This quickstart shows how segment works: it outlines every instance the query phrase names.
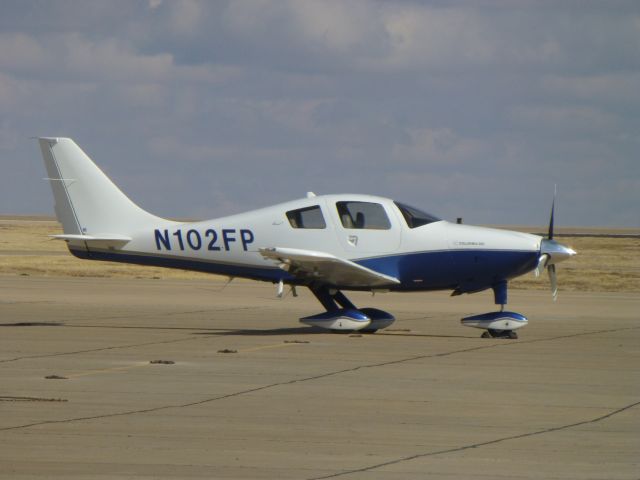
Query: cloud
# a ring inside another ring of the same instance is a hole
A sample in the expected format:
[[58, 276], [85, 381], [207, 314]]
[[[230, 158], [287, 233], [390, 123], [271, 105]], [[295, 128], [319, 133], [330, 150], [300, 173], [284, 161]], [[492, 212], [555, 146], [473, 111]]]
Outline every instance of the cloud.
[[174, 0], [166, 3], [170, 11], [170, 17], [169, 26], [175, 35], [190, 37], [195, 32], [203, 27], [205, 19], [204, 12], [205, 8], [202, 2], [194, 0]]
[[20, 74], [29, 74], [46, 71], [49, 78], [70, 80], [87, 79], [99, 81], [129, 81], [143, 78], [164, 77], [170, 71], [173, 62], [171, 54], [147, 55], [139, 55], [124, 48], [115, 39], [99, 42], [92, 41], [76, 33], [57, 34], [42, 40], [19, 33], [0, 33], [0, 69]]
[[526, 106], [515, 106], [511, 112], [511, 119], [523, 127], [537, 131], [546, 130], [559, 135], [565, 135], [569, 132], [576, 132], [584, 134], [595, 133], [614, 130], [618, 124], [618, 118], [614, 115], [589, 106], [561, 106], [539, 105], [530, 105]]
[[410, 137], [409, 141], [397, 144], [393, 149], [392, 156], [395, 168], [402, 168], [403, 165], [412, 164], [427, 168], [431, 166], [446, 166], [452, 169], [456, 169], [482, 159], [486, 159], [489, 149], [485, 141], [472, 138], [464, 138], [447, 128], [432, 129], [426, 128], [424, 129], [416, 129], [409, 132]]
[[[481, 2], [285, 1], [88, 1], [61, 0], [42, 7], [39, 2], [6, 0], [0, 20], [0, 163], [13, 177], [0, 177], [0, 203], [8, 213], [51, 211], [49, 189], [38, 180], [42, 175], [37, 148], [26, 139], [38, 134], [72, 136], [135, 199], [158, 214], [186, 216], [226, 214], [303, 195], [308, 189], [323, 193], [351, 191], [396, 197], [449, 217], [462, 216], [472, 221], [528, 223], [541, 221], [537, 205], [547, 205], [553, 183], [561, 184], [563, 223], [638, 224], [637, 152], [640, 145], [637, 85], [640, 56], [640, 16], [635, 2], [619, 2], [614, 9], [597, 2]], [[22, 194], [23, 185], [31, 185], [28, 199]]]
[[628, 72], [609, 72], [592, 75], [545, 75], [542, 79], [542, 88], [554, 96], [600, 102], [614, 102], [614, 105], [636, 103], [640, 100], [637, 93], [640, 82], [640, 72], [630, 71]]

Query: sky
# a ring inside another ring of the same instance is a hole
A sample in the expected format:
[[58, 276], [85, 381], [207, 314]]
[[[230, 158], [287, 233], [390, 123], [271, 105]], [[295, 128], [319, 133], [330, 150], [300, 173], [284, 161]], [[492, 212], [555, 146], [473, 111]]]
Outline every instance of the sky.
[[450, 220], [463, 216], [465, 224], [546, 225], [555, 184], [559, 185], [555, 225], [640, 227], [640, 1], [306, 1], [86, 0], [68, 1], [2, 0], [0, 32], [0, 214], [53, 214], [52, 197], [35, 136], [71, 136], [132, 200], [156, 215], [177, 218], [213, 218], [304, 197], [306, 193], [364, 193], [394, 198]]

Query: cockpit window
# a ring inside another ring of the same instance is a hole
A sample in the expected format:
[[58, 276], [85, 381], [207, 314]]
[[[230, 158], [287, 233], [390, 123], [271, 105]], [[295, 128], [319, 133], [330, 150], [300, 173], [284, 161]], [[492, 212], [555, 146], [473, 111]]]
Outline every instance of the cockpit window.
[[383, 206], [379, 204], [367, 202], [352, 201], [350, 202], [337, 202], [336, 205], [339, 216], [343, 226], [350, 229], [363, 229], [386, 230], [391, 228], [391, 224]]
[[327, 227], [320, 207], [318, 205], [285, 212], [290, 224], [293, 228], [312, 229], [323, 229]]
[[410, 228], [414, 228], [429, 224], [435, 222], [442, 220], [439, 218], [410, 206], [403, 204], [399, 202], [394, 202], [401, 212], [407, 224]]

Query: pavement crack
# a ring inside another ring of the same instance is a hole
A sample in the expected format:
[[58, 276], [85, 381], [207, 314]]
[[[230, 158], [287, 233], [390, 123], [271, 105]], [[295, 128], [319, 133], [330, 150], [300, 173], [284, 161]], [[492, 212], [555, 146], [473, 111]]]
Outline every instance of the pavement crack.
[[[136, 318], [146, 318], [150, 317], [154, 318], [159, 317], [163, 317], [179, 315], [187, 315], [205, 313], [209, 313], [230, 312], [246, 310], [258, 309], [258, 307], [246, 306], [240, 307], [230, 307], [217, 309], [215, 308], [210, 308], [194, 310], [173, 311], [141, 313], [135, 315]], [[131, 314], [124, 314], [122, 315], [110, 315], [102, 317], [94, 317], [94, 320], [98, 321], [107, 320], [114, 320], [127, 319], [131, 318]], [[68, 326], [79, 326], [90, 327], [89, 325], [65, 325]], [[96, 327], [100, 327], [98, 324]]]
[[640, 405], [640, 400], [597, 417], [582, 421], [510, 436], [495, 439], [448, 449], [426, 452], [404, 457], [398, 458], [384, 462], [355, 469], [347, 470], [323, 476], [309, 478], [308, 480], [321, 480], [333, 478], [371, 471], [384, 467], [398, 464], [422, 458], [460, 452], [470, 449], [503, 443], [504, 442], [561, 431], [585, 425], [592, 424], [602, 421], [635, 407]]
[[580, 337], [581, 336], [596, 335], [606, 333], [610, 333], [640, 329], [640, 326], [633, 327], [629, 327], [599, 330], [587, 332], [583, 332], [572, 334], [563, 335], [552, 337], [536, 339], [526, 340], [522, 340], [515, 343], [515, 344], [534, 343], [557, 340]]
[[122, 349], [164, 344], [174, 343], [197, 339], [200, 337], [185, 337], [176, 339], [152, 342], [148, 342], [136, 344], [119, 345], [106, 347], [73, 351], [23, 356], [0, 360], [0, 363], [7, 363], [21, 360], [30, 359], [46, 358], [71, 355], [111, 350]]

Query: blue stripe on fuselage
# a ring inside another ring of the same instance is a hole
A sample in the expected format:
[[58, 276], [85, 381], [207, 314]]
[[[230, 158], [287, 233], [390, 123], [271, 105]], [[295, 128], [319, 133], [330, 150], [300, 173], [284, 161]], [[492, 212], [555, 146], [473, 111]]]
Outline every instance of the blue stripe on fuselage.
[[[424, 290], [450, 290], [457, 289], [470, 292], [489, 288], [498, 282], [516, 277], [534, 269], [537, 264], [539, 252], [527, 251], [505, 251], [459, 250], [457, 251], [434, 251], [385, 256], [355, 260], [359, 264], [373, 270], [400, 279], [401, 285], [389, 287], [393, 290], [415, 291]], [[265, 268], [234, 264], [210, 262], [173, 256], [148, 255], [110, 251], [73, 249], [69, 251], [78, 258], [95, 260], [110, 261], [189, 270], [235, 277], [243, 277], [261, 281], [277, 282], [281, 279], [288, 283], [301, 284], [305, 283], [279, 268]], [[361, 288], [355, 290], [367, 290]]]
[[379, 257], [357, 260], [356, 263], [381, 273], [398, 278], [401, 282], [397, 290], [437, 290], [458, 289], [471, 292], [488, 288], [500, 281], [511, 279], [534, 269], [537, 264], [539, 252], [535, 251], [487, 250], [448, 250], [414, 253]]
[[193, 259], [188, 259], [175, 256], [146, 255], [130, 253], [120, 253], [95, 250], [89, 251], [69, 248], [70, 252], [75, 256], [82, 259], [138, 264], [139, 265], [172, 268], [216, 274], [234, 277], [240, 277], [263, 281], [277, 282], [281, 279], [285, 281], [296, 283], [294, 278], [288, 273], [278, 268], [268, 268], [252, 267], [243, 265], [201, 261]]

